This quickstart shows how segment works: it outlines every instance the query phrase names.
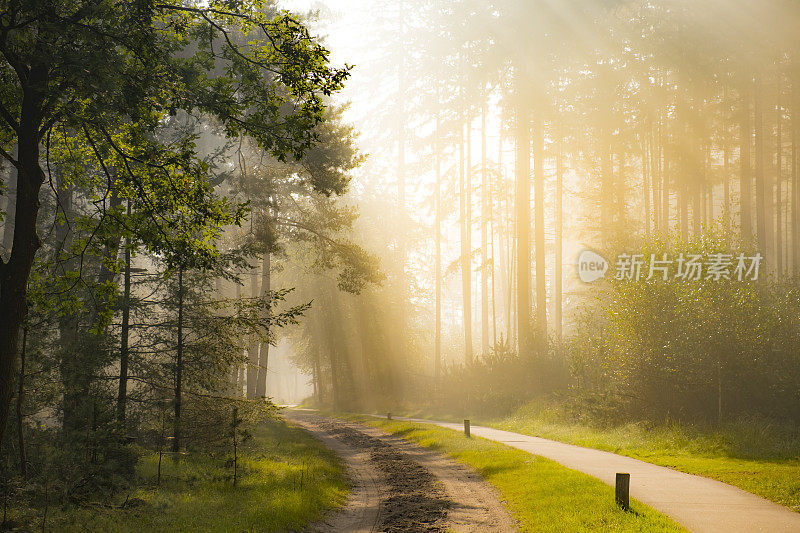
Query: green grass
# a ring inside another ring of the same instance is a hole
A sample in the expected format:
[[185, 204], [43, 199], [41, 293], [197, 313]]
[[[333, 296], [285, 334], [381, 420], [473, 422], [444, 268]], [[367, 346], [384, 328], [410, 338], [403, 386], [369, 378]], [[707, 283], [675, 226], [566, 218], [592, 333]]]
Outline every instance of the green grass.
[[425, 424], [381, 420], [369, 417], [352, 417], [353, 419], [400, 435], [421, 445], [445, 454], [476, 469], [484, 479], [496, 487], [523, 531], [547, 532], [552, 531], [680, 531], [684, 530], [667, 517], [636, 501], [631, 502], [632, 508], [630, 512], [623, 511], [615, 505], [613, 488], [590, 476], [566, 468], [550, 460], [514, 449], [504, 445], [480, 438], [468, 439], [458, 432]]
[[689, 473], [712, 478], [738, 487], [800, 512], [800, 436], [795, 428], [783, 427], [772, 422], [754, 419], [745, 419], [714, 429], [690, 426], [674, 423], [657, 426], [641, 424], [628, 424], [610, 427], [602, 427], [570, 421], [567, 413], [557, 408], [531, 403], [507, 418], [491, 421], [482, 421], [485, 425], [516, 432], [613, 452]]
[[[343, 470], [335, 456], [305, 432], [276, 419], [260, 425], [253, 432], [253, 438], [241, 449], [238, 486], [232, 486], [232, 470], [223, 458], [212, 458], [207, 455], [192, 454], [185, 456], [177, 463], [165, 457], [162, 467], [162, 483], [156, 487], [157, 455], [147, 454], [139, 462], [137, 488], [130, 495], [128, 508], [90, 508], [50, 509], [48, 531], [163, 532], [299, 531], [308, 522], [319, 518], [325, 510], [342, 504], [346, 498], [347, 488]], [[39, 528], [42, 520], [39, 514], [35, 519], [34, 526]]]

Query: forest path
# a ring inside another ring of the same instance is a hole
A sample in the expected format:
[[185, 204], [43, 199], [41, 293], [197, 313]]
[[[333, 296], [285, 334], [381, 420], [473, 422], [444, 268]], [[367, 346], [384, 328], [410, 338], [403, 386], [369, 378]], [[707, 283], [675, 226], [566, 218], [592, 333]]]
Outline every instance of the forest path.
[[350, 498], [343, 509], [310, 526], [306, 531], [315, 533], [354, 532], [441, 532], [450, 531], [476, 533], [508, 532], [517, 530], [514, 520], [500, 501], [495, 490], [474, 471], [439, 454], [420, 447], [404, 439], [361, 424], [325, 417], [310, 411], [287, 410], [283, 412], [285, 418], [310, 432], [338, 454], [346, 463], [354, 486]]
[[[800, 514], [733, 486], [711, 479], [685, 473], [613, 453], [486, 427], [472, 425], [471, 434], [556, 461], [564, 466], [590, 475], [614, 487], [616, 472], [630, 473], [630, 496], [667, 515], [693, 532], [723, 532], [727, 533], [800, 531]], [[463, 432], [462, 424], [439, 421], [398, 417], [392, 419], [434, 425]]]

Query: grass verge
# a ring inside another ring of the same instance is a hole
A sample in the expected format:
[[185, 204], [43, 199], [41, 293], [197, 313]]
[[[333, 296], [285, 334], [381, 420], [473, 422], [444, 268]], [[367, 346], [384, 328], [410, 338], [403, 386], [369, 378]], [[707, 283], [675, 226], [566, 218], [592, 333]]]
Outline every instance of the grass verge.
[[533, 403], [522, 408], [513, 415], [499, 420], [483, 421], [484, 425], [515, 432], [608, 451], [688, 473], [712, 478], [735, 486], [800, 512], [800, 440], [795, 429], [781, 426], [773, 422], [756, 419], [743, 419], [712, 429], [671, 423], [657, 426], [633, 423], [610, 427], [598, 427], [580, 423], [570, 423], [568, 415], [553, 407]]
[[[123, 508], [87, 507], [50, 510], [47, 531], [163, 532], [298, 531], [308, 522], [318, 519], [325, 510], [342, 504], [346, 498], [347, 488], [343, 469], [334, 455], [304, 431], [288, 425], [283, 420], [271, 420], [256, 427], [252, 438], [240, 449], [238, 482], [235, 488], [232, 483], [232, 467], [222, 458], [212, 458], [207, 455], [189, 454], [176, 463], [165, 457], [163, 461], [161, 485], [156, 487], [158, 455], [149, 454], [141, 458], [138, 468], [138, 481]], [[32, 524], [38, 530], [41, 526], [41, 517], [37, 516]]]
[[368, 424], [399, 435], [418, 444], [445, 454], [476, 469], [485, 480], [496, 487], [523, 531], [628, 531], [632, 532], [651, 531], [684, 531], [681, 527], [665, 516], [637, 501], [631, 501], [631, 512], [623, 512], [614, 504], [614, 489], [587, 475], [566, 468], [553, 461], [521, 451], [481, 438], [468, 439], [458, 432], [425, 424], [381, 420], [370, 417], [350, 417], [358, 422]]

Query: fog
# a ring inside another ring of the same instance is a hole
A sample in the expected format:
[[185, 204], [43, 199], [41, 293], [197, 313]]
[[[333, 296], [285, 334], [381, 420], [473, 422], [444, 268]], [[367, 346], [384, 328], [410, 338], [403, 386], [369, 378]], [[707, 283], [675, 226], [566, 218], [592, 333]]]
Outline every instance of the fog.
[[[338, 102], [348, 105], [342, 119], [353, 125], [358, 149], [365, 156], [343, 201], [358, 209], [352, 239], [379, 258], [384, 280], [354, 295], [337, 291], [331, 281], [315, 280], [329, 292], [308, 314], [316, 329], [305, 326], [292, 347], [320, 402], [351, 408], [384, 408], [394, 405], [472, 405], [472, 409], [503, 410], [543, 395], [616, 396], [636, 377], [662, 389], [651, 393], [641, 416], [682, 413], [689, 418], [713, 419], [758, 403], [765, 410], [782, 396], [772, 378], [758, 374], [772, 392], [761, 394], [740, 386], [747, 360], [769, 360], [794, 375], [798, 346], [797, 327], [742, 339], [734, 350], [727, 343], [735, 319], [767, 321], [745, 305], [779, 308], [774, 291], [789, 298], [771, 319], [796, 324], [796, 278], [800, 270], [796, 141], [798, 8], [793, 2], [584, 1], [407, 2], [293, 2], [287, 8], [314, 11], [311, 27], [325, 37], [333, 63], [355, 65]], [[581, 282], [577, 267], [580, 252], [592, 250], [607, 262], [606, 275], [591, 283]], [[679, 254], [698, 254], [706, 269], [697, 281], [680, 276]], [[736, 274], [737, 261], [757, 256], [763, 256], [757, 281]], [[641, 276], [627, 278], [619, 254], [641, 257]], [[714, 254], [724, 254], [726, 276], [707, 278]], [[671, 271], [650, 273], [651, 256], [668, 260]], [[462, 398], [463, 389], [475, 388], [475, 397]], [[693, 396], [684, 403], [669, 396]]]

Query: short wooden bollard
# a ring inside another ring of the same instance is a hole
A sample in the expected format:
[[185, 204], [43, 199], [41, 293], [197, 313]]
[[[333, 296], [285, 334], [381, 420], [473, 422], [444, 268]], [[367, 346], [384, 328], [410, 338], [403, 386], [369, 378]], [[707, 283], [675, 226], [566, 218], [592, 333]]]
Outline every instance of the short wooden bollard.
[[470, 430], [470, 420], [468, 419], [464, 419], [464, 433], [467, 438], [470, 438], [471, 435]]
[[392, 414], [393, 413], [389, 412], [387, 414], [387, 420], [392, 420]]
[[625, 511], [629, 511], [629, 499], [630, 477], [630, 473], [616, 473], [615, 501]]

